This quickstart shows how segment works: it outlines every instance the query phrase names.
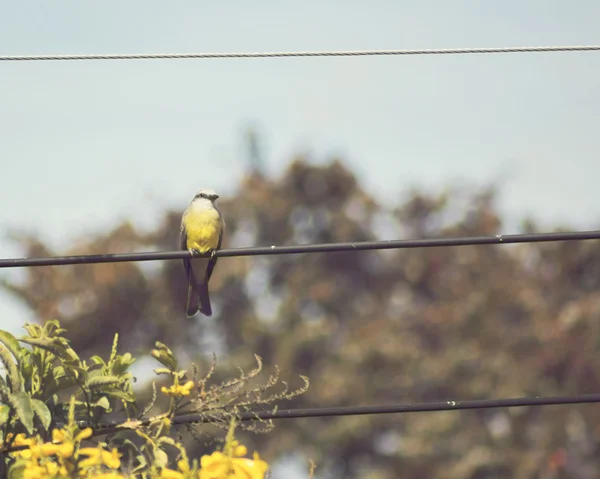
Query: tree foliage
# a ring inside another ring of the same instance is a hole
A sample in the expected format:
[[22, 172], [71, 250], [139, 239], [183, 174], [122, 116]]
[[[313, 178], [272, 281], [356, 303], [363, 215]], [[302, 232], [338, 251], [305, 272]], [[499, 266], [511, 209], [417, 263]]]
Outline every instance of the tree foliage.
[[[266, 362], [311, 378], [311, 390], [290, 403], [298, 407], [313, 407], [588, 393], [599, 389], [600, 369], [596, 352], [600, 339], [600, 250], [596, 241], [506, 246], [484, 246], [221, 259], [210, 284], [216, 316], [187, 321], [184, 312], [186, 278], [178, 260], [148, 266], [122, 263], [29, 269], [26, 283], [6, 285], [44, 321], [55, 316], [65, 319], [75, 349], [91, 352], [109, 346], [116, 331], [127, 348], [143, 350], [157, 341], [175, 345], [177, 350], [207, 362], [207, 353], [217, 349], [232, 368], [258, 353]], [[319, 463], [321, 472], [336, 477], [387, 478], [597, 477], [598, 409], [590, 405], [558, 407], [281, 421], [273, 434], [248, 438], [270, 459], [294, 450]], [[260, 246], [363, 240], [499, 234], [502, 226], [492, 187], [476, 191], [450, 190], [431, 195], [416, 190], [393, 206], [380, 205], [339, 160], [316, 167], [298, 158], [279, 179], [253, 174], [246, 177], [233, 196], [220, 202], [227, 224], [224, 247]], [[154, 232], [141, 233], [128, 223], [88, 240], [77, 241], [66, 251], [52, 251], [38, 238], [22, 238], [26, 256], [176, 249], [181, 211], [166, 211]], [[523, 228], [536, 231], [531, 221]]]

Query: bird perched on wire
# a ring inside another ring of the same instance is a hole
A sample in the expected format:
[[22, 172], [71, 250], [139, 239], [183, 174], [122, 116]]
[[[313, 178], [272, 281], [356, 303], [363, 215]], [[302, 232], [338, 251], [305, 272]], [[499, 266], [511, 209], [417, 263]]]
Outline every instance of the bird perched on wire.
[[212, 312], [208, 289], [208, 282], [212, 274], [217, 261], [215, 253], [221, 246], [223, 233], [225, 225], [221, 214], [214, 202], [219, 197], [212, 189], [202, 189], [195, 196], [183, 214], [180, 233], [180, 241], [181, 249], [187, 250], [193, 255], [211, 253], [209, 257], [193, 258], [185, 258], [183, 262], [188, 282], [188, 291], [186, 311], [188, 317], [194, 316], [198, 311], [207, 316], [211, 316]]

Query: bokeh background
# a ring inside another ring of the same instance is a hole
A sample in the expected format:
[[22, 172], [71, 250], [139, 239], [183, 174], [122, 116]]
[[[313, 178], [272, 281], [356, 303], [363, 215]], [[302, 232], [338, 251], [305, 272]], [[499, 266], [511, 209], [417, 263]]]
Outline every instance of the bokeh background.
[[[410, 57], [42, 62], [0, 62], [1, 257], [175, 249], [181, 213], [197, 189], [210, 186], [223, 196], [220, 204], [229, 225], [225, 247], [467, 235], [599, 228], [600, 206], [596, 193], [599, 167], [600, 54], [594, 52]], [[600, 253], [597, 242], [377, 252], [220, 260], [211, 284], [216, 316], [187, 321], [184, 314], [185, 279], [179, 262], [1, 270], [0, 314], [2, 328], [18, 334], [23, 322], [60, 318], [78, 349], [103, 353], [117, 330], [130, 350], [141, 355], [158, 338], [199, 362], [215, 351], [225, 366], [249, 365], [257, 352], [271, 368], [276, 363], [293, 385], [297, 374], [307, 374], [313, 382], [309, 393], [285, 406], [306, 407], [597, 392], [599, 387]], [[11, 2], [0, 0], [0, 55], [49, 54], [394, 49], [596, 44], [600, 5], [593, 1], [380, 1], [226, 2]], [[274, 477], [306, 477], [307, 459], [317, 461], [319, 477], [405, 478], [583, 478], [599, 476], [599, 407], [589, 406], [284, 421], [271, 434], [246, 438], [274, 465]], [[148, 359], [136, 365], [139, 378], [147, 377], [153, 365]]]

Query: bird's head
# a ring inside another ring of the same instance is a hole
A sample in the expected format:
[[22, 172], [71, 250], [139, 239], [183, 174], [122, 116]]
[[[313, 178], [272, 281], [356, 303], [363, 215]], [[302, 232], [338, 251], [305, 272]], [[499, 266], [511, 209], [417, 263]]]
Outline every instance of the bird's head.
[[211, 189], [200, 189], [196, 194], [193, 200], [204, 199], [208, 200], [212, 202], [219, 198], [219, 195], [215, 193], [215, 191]]

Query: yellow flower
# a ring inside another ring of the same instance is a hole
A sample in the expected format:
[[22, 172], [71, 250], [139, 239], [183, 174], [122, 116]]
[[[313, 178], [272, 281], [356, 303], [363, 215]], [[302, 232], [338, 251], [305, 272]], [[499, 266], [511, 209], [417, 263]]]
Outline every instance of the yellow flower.
[[92, 428], [88, 427], [89, 428], [84, 429], [78, 433], [75, 437], [74, 441], [77, 442], [87, 439], [91, 436], [93, 431]]
[[[28, 438], [22, 433], [20, 433], [15, 436], [15, 439], [13, 445], [17, 446], [26, 445], [30, 445], [35, 444], [36, 441], [35, 438]], [[12, 434], [9, 434], [8, 438], [10, 439], [12, 436]]]
[[[268, 469], [268, 464], [259, 457], [258, 453], [255, 453], [253, 459], [234, 457], [230, 457], [218, 451], [208, 456], [201, 457], [201, 469], [199, 473], [199, 479], [264, 479], [265, 474]], [[235, 456], [242, 452], [247, 452], [246, 448], [237, 444], [235, 440], [232, 448]]]
[[162, 469], [160, 477], [162, 478], [160, 479], [184, 479], [185, 477], [181, 472], [175, 471], [171, 469], [165, 469], [167, 468], [163, 469]]
[[177, 462], [177, 463], [179, 470], [183, 473], [187, 473], [190, 471], [190, 467], [188, 462], [184, 459], [182, 459]]
[[87, 447], [79, 449], [79, 456], [87, 456], [87, 458], [80, 461], [79, 466], [80, 469], [84, 469], [96, 466], [104, 465], [112, 469], [117, 469], [121, 466], [120, 459], [121, 455], [115, 447], [110, 451], [105, 450], [100, 447], [96, 448]]
[[[68, 458], [72, 456], [74, 451], [74, 443], [70, 439], [70, 435], [66, 429], [54, 429], [52, 432], [52, 442], [55, 444], [47, 443], [42, 446], [42, 452], [45, 455], [57, 455], [63, 458]], [[91, 429], [88, 428], [81, 432], [76, 436], [74, 441], [78, 442], [83, 438], [91, 436]], [[88, 429], [90, 434], [86, 436]]]
[[114, 472], [110, 472], [108, 473], [97, 473], [92, 476], [90, 476], [94, 479], [126, 479], [125, 476], [119, 473]]
[[103, 449], [101, 454], [103, 463], [108, 467], [112, 469], [117, 469], [121, 466], [120, 459], [121, 455], [116, 448], [113, 448], [111, 452], [104, 450]]
[[232, 477], [242, 479], [263, 479], [268, 469], [268, 464], [264, 461], [260, 459], [259, 455], [255, 452], [252, 459], [244, 458], [232, 458], [234, 474]]
[[230, 470], [230, 458], [218, 451], [214, 451], [210, 456], [201, 456], [201, 468], [199, 472], [199, 479], [222, 479], [226, 478]]
[[247, 449], [244, 445], [240, 445], [238, 441], [234, 440], [231, 444], [232, 453], [231, 453], [233, 457], [242, 457], [246, 455], [247, 453]]
[[100, 465], [102, 464], [102, 449], [97, 448], [86, 447], [88, 448], [81, 448], [79, 451], [79, 455], [88, 456], [88, 458], [84, 459], [79, 462], [79, 468], [82, 469]]
[[68, 438], [68, 434], [66, 430], [62, 429], [53, 429], [52, 432], [52, 438], [53, 442], [63, 442]]
[[42, 453], [42, 447], [39, 445], [32, 445], [28, 448], [32, 459], [36, 459], [40, 458], [43, 454]]
[[167, 388], [163, 386], [160, 391], [169, 396], [174, 397], [185, 396], [189, 396], [194, 385], [194, 382], [190, 380], [183, 385], [175, 384]]
[[[36, 444], [36, 438], [28, 438], [22, 433], [16, 435], [13, 442], [13, 446], [27, 446], [30, 448], [10, 453], [12, 455], [26, 459], [32, 458], [30, 447]], [[10, 440], [12, 438], [12, 434], [7, 435], [7, 440]]]
[[57, 455], [63, 445], [61, 444], [60, 444], [45, 443], [39, 446], [40, 455], [42, 456], [49, 457], [47, 456]]
[[186, 475], [190, 473], [190, 467], [188, 462], [186, 459], [182, 459], [177, 462], [178, 471], [166, 468], [161, 471], [161, 478], [166, 479], [185, 479]]
[[74, 451], [74, 444], [69, 442], [61, 445], [60, 448], [57, 453], [58, 456], [64, 458], [68, 458], [72, 456]]
[[187, 382], [182, 386], [180, 386], [181, 394], [185, 396], [189, 396], [194, 385], [194, 382], [190, 380]]
[[176, 386], [167, 387], [163, 386], [162, 388], [161, 386], [161, 392], [162, 392], [166, 395], [171, 396], [175, 396], [176, 388]]
[[40, 466], [34, 462], [29, 462], [23, 472], [23, 476], [22, 474], [23, 479], [41, 479], [47, 477], [46, 468]]
[[54, 462], [47, 462], [45, 465], [47, 474], [52, 477], [59, 475], [59, 465]]

